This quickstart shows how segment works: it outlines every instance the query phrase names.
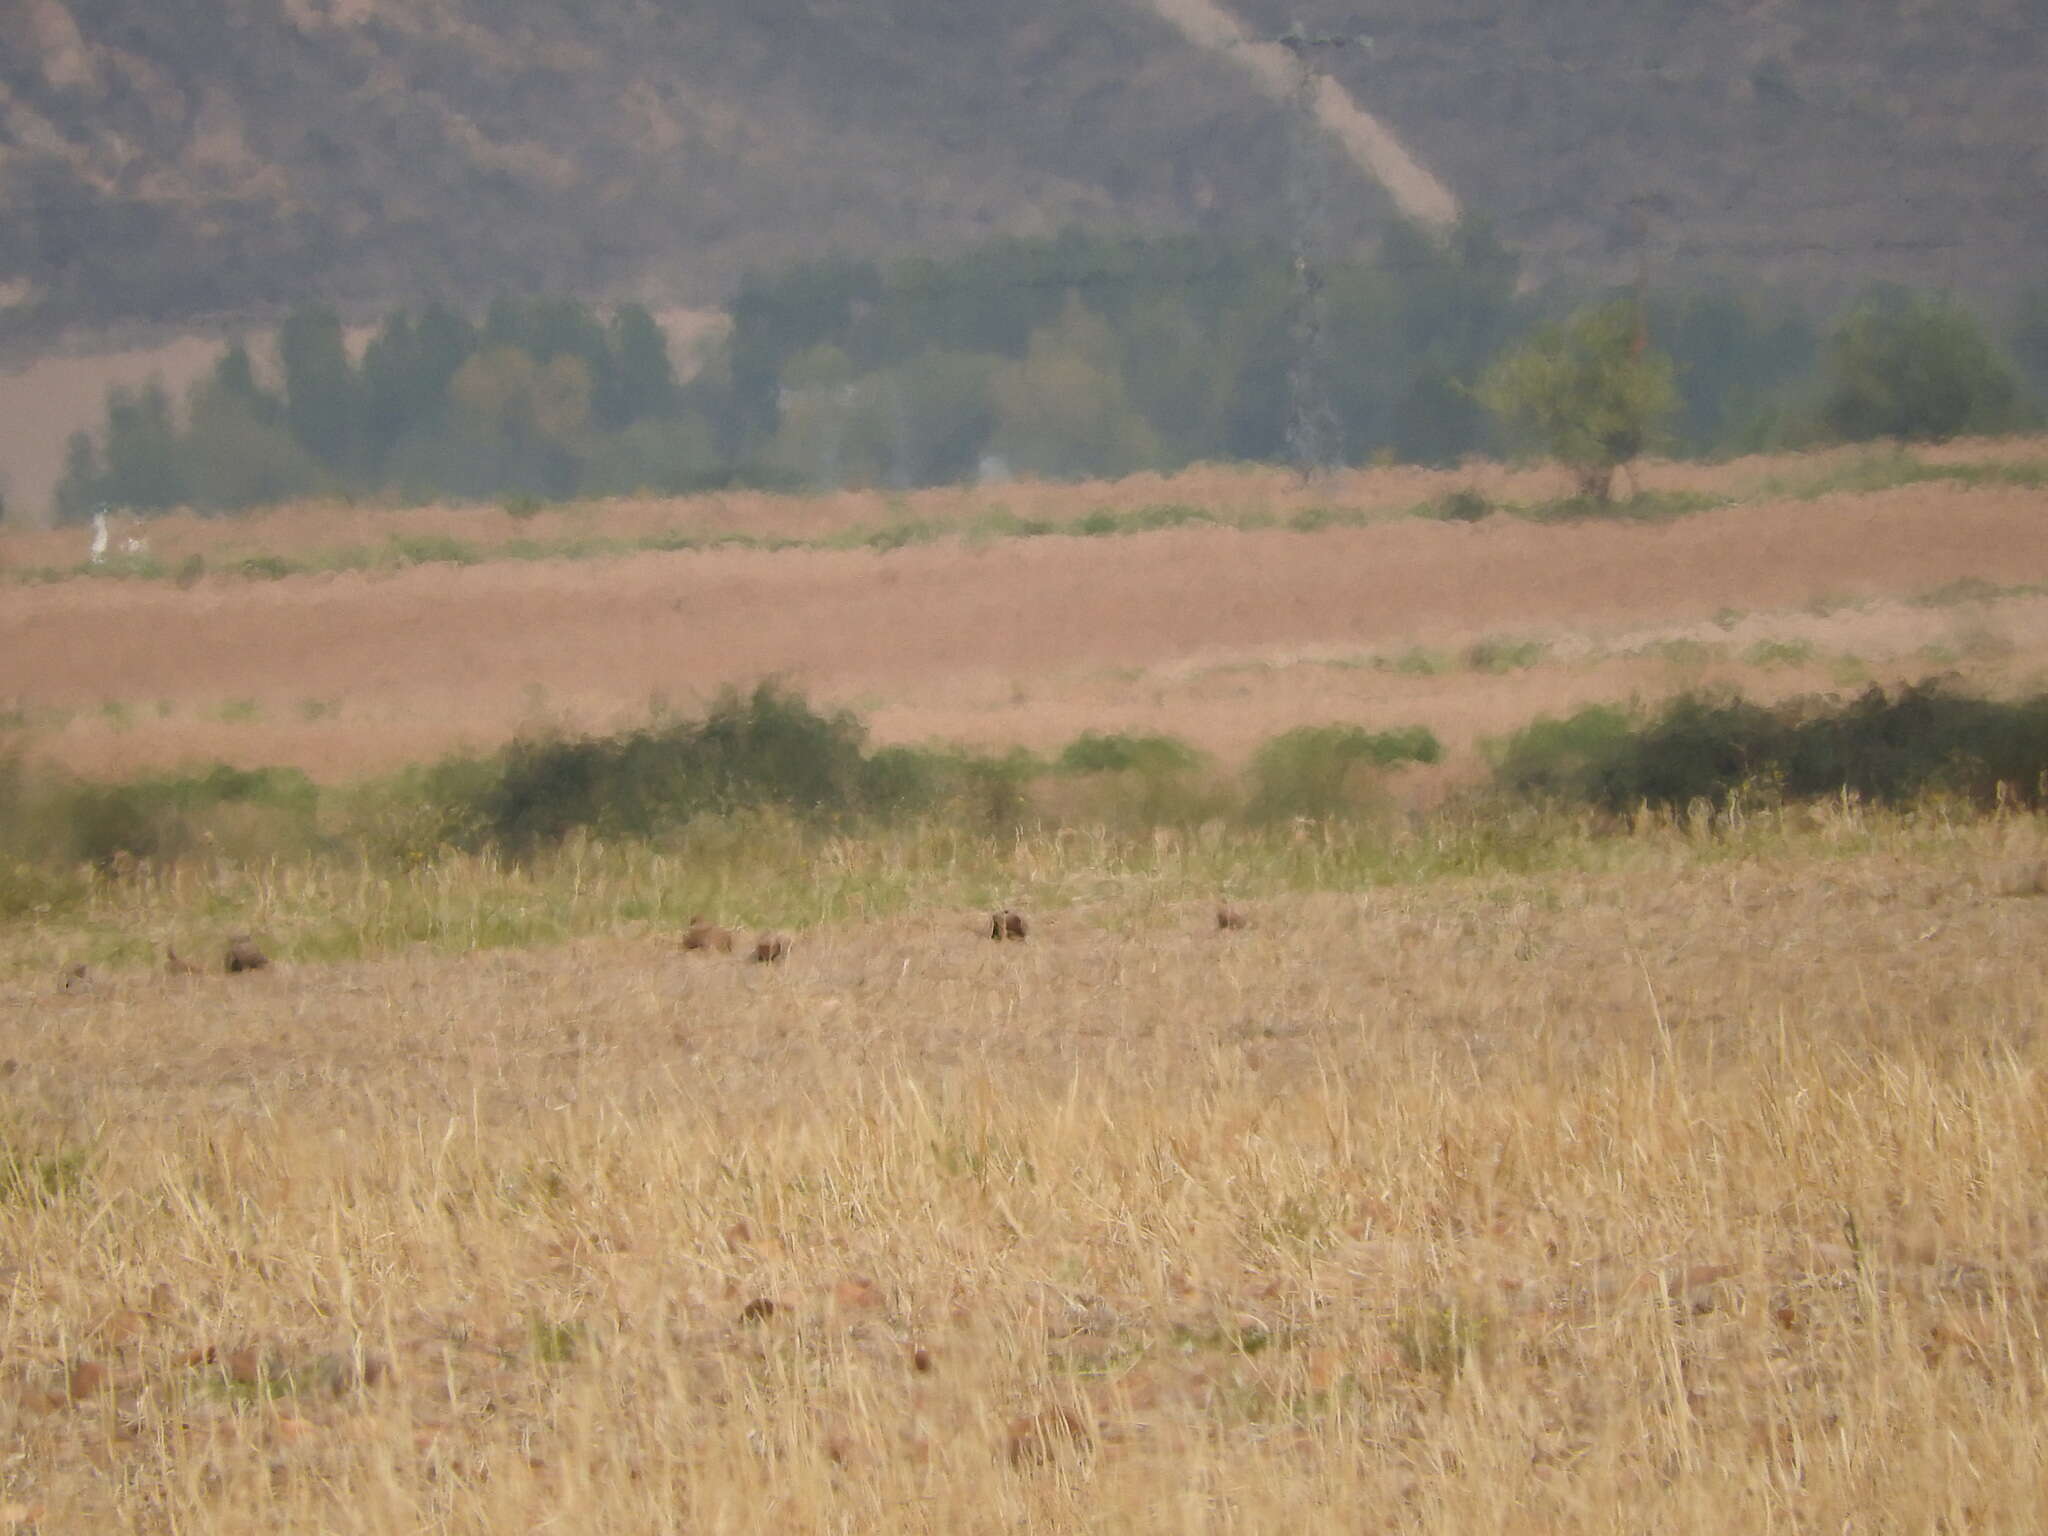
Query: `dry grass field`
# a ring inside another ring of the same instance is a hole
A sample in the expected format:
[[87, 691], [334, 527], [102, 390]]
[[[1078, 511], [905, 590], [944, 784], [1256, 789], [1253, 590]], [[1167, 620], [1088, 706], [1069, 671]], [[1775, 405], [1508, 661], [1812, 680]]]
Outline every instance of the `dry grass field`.
[[[201, 856], [64, 877], [9, 873], [0, 943], [0, 1531], [647, 1532], [1979, 1532], [2048, 1524], [2048, 837], [2036, 816], [1971, 813], [1937, 797], [1888, 813], [1847, 799], [1614, 822], [1531, 808], [1155, 831], [916, 824], [847, 835], [745, 817], [662, 848], [579, 840], [522, 864], [486, 854]], [[27, 749], [98, 773], [191, 759], [300, 763], [335, 781], [547, 720], [603, 725], [772, 671], [862, 711], [883, 738], [1056, 745], [1086, 728], [1171, 730], [1227, 756], [1303, 720], [1430, 725], [1457, 749], [1544, 712], [1727, 677], [1760, 696], [1954, 668], [1996, 690], [2038, 686], [2048, 627], [2039, 489], [1943, 483], [1755, 498], [1654, 525], [1395, 518], [1419, 490], [1361, 475], [1349, 505], [1385, 494], [1388, 520], [1309, 533], [1199, 526], [1124, 537], [935, 541], [899, 550], [734, 550], [194, 583], [72, 579], [5, 589], [0, 684]], [[734, 952], [681, 947], [696, 911], [739, 930]], [[1720, 496], [1806, 467], [1698, 469]], [[275, 963], [232, 976], [218, 962], [244, 928]], [[989, 911], [1027, 913], [1026, 941], [990, 943]], [[786, 958], [752, 963], [756, 932], [790, 934]], [[265, 523], [191, 532], [256, 542]]]
[[[1218, 933], [1206, 900], [1230, 851], [1164, 839], [1134, 858], [1078, 835], [1021, 838], [986, 868], [911, 871], [901, 913], [808, 925], [780, 966], [681, 951], [675, 930], [630, 923], [550, 950], [408, 951], [233, 977], [119, 968], [67, 991], [54, 982], [61, 924], [11, 929], [0, 1015], [0, 1529], [184, 1531], [1976, 1531], [2037, 1529], [2048, 1500], [2048, 1112], [2039, 826], [1832, 807], [1708, 832], [1670, 824], [1555, 849], [1548, 869], [1337, 890], [1342, 849], [1304, 830], [1289, 895], [1238, 871], [1250, 927]], [[385, 897], [280, 870], [167, 875], [101, 887], [88, 922], [182, 939], [189, 955], [232, 881], [284, 930], [326, 905], [365, 919]], [[1035, 919], [1027, 943], [989, 944], [975, 881], [998, 881]], [[820, 860], [820, 881], [877, 877], [852, 848]], [[576, 900], [607, 900], [602, 860], [576, 872]]]

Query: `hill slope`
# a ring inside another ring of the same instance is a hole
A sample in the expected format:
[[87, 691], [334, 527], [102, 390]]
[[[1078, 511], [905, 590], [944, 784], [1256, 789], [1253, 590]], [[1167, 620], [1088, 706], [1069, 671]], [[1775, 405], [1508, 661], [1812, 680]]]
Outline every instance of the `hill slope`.
[[[687, 7], [609, 0], [571, 9], [510, 0], [5, 0], [0, 23], [0, 342], [22, 351], [63, 326], [251, 315], [315, 292], [351, 305], [522, 288], [713, 300], [743, 265], [816, 252], [952, 242], [1090, 217], [1155, 227], [1275, 225], [1283, 218], [1284, 109], [1222, 51], [1200, 47], [1144, 0], [1044, 0], [970, 8], [943, 0], [726, 0]], [[1301, 13], [1309, 28], [1372, 29], [1376, 46], [1338, 55], [1336, 77], [1469, 206], [1490, 214], [1549, 271], [1621, 271], [1640, 205], [1664, 254], [1814, 285], [1852, 274], [1996, 288], [2024, 275], [2048, 225], [2048, 154], [2036, 135], [2048, 65], [2035, 1], [1657, 4], [1621, 10], [1578, 0], [1509, 12], [1474, 0], [1405, 0], [1361, 19], [1325, 5]], [[1354, 170], [1336, 177], [1336, 232], [1355, 235], [1386, 213], [1387, 201]], [[1231, 8], [1252, 36], [1287, 26], [1295, 0], [1238, 0]]]

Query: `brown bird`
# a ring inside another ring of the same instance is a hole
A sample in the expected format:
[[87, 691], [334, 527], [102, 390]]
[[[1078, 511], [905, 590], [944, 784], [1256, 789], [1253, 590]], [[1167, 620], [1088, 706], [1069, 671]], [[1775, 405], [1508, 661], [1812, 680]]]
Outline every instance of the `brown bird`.
[[166, 967], [168, 975], [191, 976], [201, 974], [202, 968], [199, 964], [179, 957], [173, 946], [167, 943], [165, 947], [166, 953]]
[[766, 963], [779, 962], [787, 955], [790, 940], [779, 932], [760, 935], [755, 945], [752, 956], [754, 963]]
[[224, 968], [231, 974], [265, 969], [270, 964], [268, 957], [256, 945], [249, 934], [238, 934], [230, 938], [224, 955]]
[[77, 992], [89, 989], [93, 986], [93, 977], [87, 965], [81, 963], [68, 967], [61, 975], [59, 984], [61, 989], [67, 992]]
[[693, 915], [683, 937], [682, 948], [686, 951], [715, 950], [725, 953], [732, 953], [735, 942], [733, 932], [729, 929], [710, 922], [700, 915]]
[[1024, 916], [1006, 907], [991, 915], [990, 939], [999, 942], [1010, 940], [1022, 941], [1027, 937], [1028, 926]]
[[1244, 930], [1248, 925], [1248, 916], [1244, 911], [1227, 903], [1221, 903], [1216, 910], [1216, 925], [1219, 930], [1229, 931]]

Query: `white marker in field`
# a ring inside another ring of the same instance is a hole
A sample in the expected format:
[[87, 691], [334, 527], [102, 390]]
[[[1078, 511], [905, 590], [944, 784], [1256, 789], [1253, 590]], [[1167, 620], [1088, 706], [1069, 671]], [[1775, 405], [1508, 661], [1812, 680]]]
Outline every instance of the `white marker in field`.
[[106, 505], [102, 505], [95, 510], [92, 520], [93, 535], [90, 547], [90, 563], [98, 565], [104, 562], [108, 550], [110, 538]]

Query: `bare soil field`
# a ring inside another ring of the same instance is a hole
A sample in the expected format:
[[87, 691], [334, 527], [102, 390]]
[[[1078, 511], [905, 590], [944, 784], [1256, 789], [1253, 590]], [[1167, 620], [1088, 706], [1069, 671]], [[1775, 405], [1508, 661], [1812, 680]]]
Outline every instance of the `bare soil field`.
[[[882, 740], [1057, 746], [1084, 729], [1169, 729], [1230, 760], [1279, 729], [1332, 718], [1430, 726], [1456, 750], [1545, 712], [1727, 679], [1765, 696], [1962, 669], [1997, 687], [2033, 681], [2048, 628], [2041, 597], [1931, 607], [1906, 601], [1960, 581], [2011, 590], [2048, 582], [2038, 489], [1934, 483], [1797, 500], [1768, 496], [1663, 522], [1542, 524], [1498, 516], [1473, 525], [1409, 517], [1311, 532], [1200, 526], [1111, 538], [945, 539], [900, 549], [729, 549], [308, 575], [264, 582], [209, 576], [188, 590], [165, 582], [75, 580], [9, 589], [0, 608], [0, 699], [52, 759], [98, 775], [194, 760], [294, 764], [333, 780], [496, 742], [533, 725], [597, 730], [640, 718], [657, 698], [686, 709], [723, 687], [774, 676], [867, 717]], [[1155, 483], [939, 492], [907, 503], [907, 516], [956, 523], [996, 503], [1067, 522], [1091, 509], [1170, 502], [1279, 515], [1312, 504], [1406, 508], [1460, 480], [1500, 494], [1542, 485], [1541, 472], [1479, 467], [1461, 477], [1375, 470], [1306, 489], [1273, 472], [1206, 470]], [[454, 534], [580, 519], [612, 536], [657, 519], [796, 536], [880, 521], [878, 500], [850, 497], [603, 504], [518, 521], [491, 507], [350, 515]], [[333, 544], [335, 510], [299, 509], [233, 523], [170, 518], [151, 530], [162, 555]], [[1763, 460], [1730, 467], [1658, 466], [1656, 484], [1730, 494], [1816, 462]], [[1496, 667], [1472, 647], [1505, 640], [1530, 649], [1528, 662]], [[45, 535], [14, 535], [0, 553], [24, 563]], [[1977, 443], [1973, 463], [2020, 450]]]
[[[1030, 941], [990, 945], [983, 913], [945, 908], [803, 930], [779, 967], [681, 951], [675, 933], [627, 928], [563, 948], [283, 965], [243, 978], [128, 970], [60, 989], [53, 974], [0, 987], [0, 1526], [54, 1530], [607, 1531], [1908, 1531], [2032, 1529], [2048, 1487], [2048, 1228], [2036, 1194], [2047, 1143], [2041, 954], [2048, 903], [2000, 894], [2005, 867], [2039, 865], [2038, 824], [1873, 821], [1836, 806], [1749, 850], [1656, 831], [1622, 840], [1610, 870], [1256, 899], [1245, 931], [1222, 934], [1183, 890], [1052, 842], [1016, 851]], [[205, 875], [186, 894], [110, 885], [99, 917], [190, 935], [207, 919]], [[51, 938], [30, 925], [0, 939], [14, 961]]]

